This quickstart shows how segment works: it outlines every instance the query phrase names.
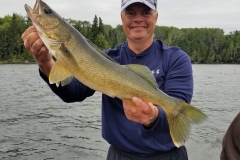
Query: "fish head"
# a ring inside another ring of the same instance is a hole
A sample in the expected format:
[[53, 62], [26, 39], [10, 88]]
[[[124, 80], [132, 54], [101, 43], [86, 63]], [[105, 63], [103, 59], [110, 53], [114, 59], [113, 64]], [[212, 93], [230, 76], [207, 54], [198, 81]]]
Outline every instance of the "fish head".
[[67, 41], [71, 36], [68, 28], [64, 19], [54, 11], [51, 7], [41, 0], [36, 0], [36, 2], [33, 8], [26, 4], [24, 6], [27, 13], [33, 24], [36, 28], [40, 37], [43, 41], [46, 46], [50, 44], [57, 43], [63, 43]]

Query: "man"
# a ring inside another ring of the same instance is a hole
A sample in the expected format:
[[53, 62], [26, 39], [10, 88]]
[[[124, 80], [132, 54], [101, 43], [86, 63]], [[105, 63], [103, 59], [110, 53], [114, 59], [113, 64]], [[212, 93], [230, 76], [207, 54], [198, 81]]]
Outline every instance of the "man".
[[222, 149], [220, 157], [221, 160], [239, 160], [240, 158], [240, 113], [238, 113], [238, 114], [234, 119], [230, 125], [223, 139], [222, 145]]
[[[193, 92], [193, 82], [191, 62], [187, 54], [177, 47], [166, 47], [162, 41], [153, 39], [153, 35], [158, 16], [156, 0], [122, 0], [121, 7], [121, 16], [124, 32], [128, 40], [113, 49], [106, 50], [105, 53], [122, 65], [135, 63], [136, 64], [146, 65], [152, 72], [158, 84], [160, 89], [170, 96], [175, 97], [190, 103]], [[123, 102], [117, 98], [112, 98], [102, 94], [102, 133], [103, 137], [110, 145], [108, 153], [107, 160], [128, 160], [132, 159], [151, 160], [159, 159], [164, 160], [187, 160], [188, 158], [185, 146], [177, 148], [172, 141], [170, 134], [165, 112], [159, 106], [155, 106], [150, 102], [146, 102], [134, 96], [132, 99], [137, 108]], [[34, 27], [30, 27], [23, 33], [22, 38], [24, 42], [24, 46], [30, 51], [40, 68], [40, 74], [55, 94], [56, 93], [64, 102], [72, 102], [81, 101], [88, 97], [93, 95], [95, 91], [87, 87], [74, 78], [71, 83], [63, 87], [59, 87], [49, 84], [48, 79], [49, 74], [54, 62], [49, 52], [40, 39]]]

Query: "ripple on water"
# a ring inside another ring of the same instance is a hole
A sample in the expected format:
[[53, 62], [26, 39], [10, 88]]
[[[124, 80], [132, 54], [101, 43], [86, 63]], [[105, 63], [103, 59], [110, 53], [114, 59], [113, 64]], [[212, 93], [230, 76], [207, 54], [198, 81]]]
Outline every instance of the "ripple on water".
[[[103, 139], [101, 135], [101, 94], [97, 93], [83, 102], [68, 104], [63, 102], [49, 90], [44, 81], [39, 78], [37, 65], [0, 65], [0, 86], [1, 90], [0, 95], [0, 158], [2, 160], [19, 160], [32, 159], [36, 160], [49, 159], [65, 159], [98, 160], [105, 159], [107, 153], [108, 145]], [[240, 74], [239, 65], [193, 65], [194, 77], [194, 92], [192, 104], [205, 112], [208, 117], [207, 121], [199, 125], [193, 125], [191, 135], [186, 143], [190, 160], [201, 160], [205, 159], [210, 160], [219, 159], [222, 138], [226, 130], [233, 119], [239, 111], [240, 100], [238, 97], [240, 90], [239, 76]]]

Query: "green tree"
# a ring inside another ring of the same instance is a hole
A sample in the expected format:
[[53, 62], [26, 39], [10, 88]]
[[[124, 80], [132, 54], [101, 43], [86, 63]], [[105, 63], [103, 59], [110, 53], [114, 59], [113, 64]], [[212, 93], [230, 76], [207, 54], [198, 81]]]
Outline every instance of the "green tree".
[[100, 32], [97, 36], [95, 43], [99, 48], [103, 50], [104, 49], [109, 49], [109, 47], [110, 47], [108, 42], [106, 41], [105, 36], [101, 33]]
[[82, 28], [81, 32], [85, 37], [89, 38], [90, 37], [91, 25], [89, 21], [82, 21]]
[[[178, 46], [184, 50], [190, 56], [193, 63], [240, 63], [240, 31], [234, 31], [229, 33], [225, 35], [222, 29], [218, 28], [184, 28], [180, 29], [175, 27], [161, 26], [155, 26], [154, 37], [156, 39], [160, 39], [166, 44], [172, 46]], [[7, 15], [3, 17], [0, 17], [0, 59], [5, 60], [12, 61], [16, 59], [23, 60], [31, 60], [33, 59], [26, 49], [24, 48], [23, 43], [21, 39], [21, 35], [25, 29], [32, 25], [31, 21], [28, 16], [23, 16], [13, 13], [11, 16]], [[68, 22], [86, 37], [102, 49], [107, 49], [110, 47], [112, 48], [121, 43], [126, 41], [126, 37], [123, 31], [122, 25], [118, 25], [114, 28], [110, 25], [104, 25], [102, 19], [96, 15], [95, 15], [93, 20], [93, 24], [87, 21], [68, 19], [64, 19]]]
[[90, 37], [89, 37], [92, 42], [95, 43], [97, 36], [99, 32], [98, 25], [98, 19], [96, 15], [95, 15], [91, 29]]
[[99, 22], [98, 20], [99, 24], [98, 29], [98, 34], [102, 33], [104, 35], [105, 34], [104, 29], [104, 25], [102, 20], [99, 16]]

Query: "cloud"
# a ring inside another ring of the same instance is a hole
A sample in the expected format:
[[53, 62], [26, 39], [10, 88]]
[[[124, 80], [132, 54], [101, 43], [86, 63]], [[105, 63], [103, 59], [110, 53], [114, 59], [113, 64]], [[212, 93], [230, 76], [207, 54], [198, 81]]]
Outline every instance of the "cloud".
[[[170, 0], [158, 0], [158, 7], [159, 17], [157, 25], [164, 26], [172, 26], [180, 28], [219, 28], [223, 29], [227, 33], [231, 31], [240, 30], [240, 17], [239, 19], [240, 11], [239, 7], [240, 5], [240, 0], [200, 0], [196, 1], [192, 0]], [[77, 20], [88, 20], [91, 24], [95, 15], [102, 18], [103, 23], [112, 25], [114, 28], [117, 24], [121, 24], [120, 13], [120, 8], [121, 0], [104, 0], [100, 1], [94, 0], [89, 0], [85, 1], [79, 0], [70, 0], [66, 1], [60, 0], [45, 0], [55, 11], [65, 18], [69, 18]], [[33, 7], [35, 2], [34, 0], [0, 0], [1, 9], [0, 12], [0, 18], [8, 14], [16, 13], [21, 14], [25, 16], [26, 14], [24, 7], [24, 4], [27, 4]]]

